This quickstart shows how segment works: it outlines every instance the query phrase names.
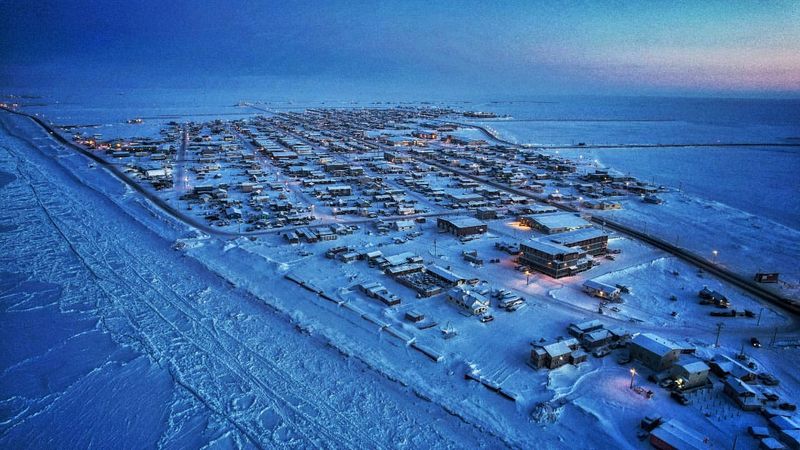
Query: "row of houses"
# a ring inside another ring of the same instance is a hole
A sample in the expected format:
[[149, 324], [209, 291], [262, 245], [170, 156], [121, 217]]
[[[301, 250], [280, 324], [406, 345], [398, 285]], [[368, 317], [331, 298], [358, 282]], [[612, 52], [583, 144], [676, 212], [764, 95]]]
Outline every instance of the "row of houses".
[[614, 343], [622, 344], [630, 338], [630, 334], [626, 330], [619, 328], [606, 329], [601, 322], [594, 320], [569, 324], [568, 333], [573, 337], [552, 342], [532, 342], [529, 365], [535, 368], [555, 369], [567, 364], [577, 365], [587, 360], [587, 352]]
[[329, 241], [336, 240], [339, 236], [351, 234], [355, 231], [356, 227], [342, 224], [332, 224], [312, 228], [308, 227], [304, 227], [284, 232], [283, 236], [286, 241], [291, 244], [297, 244], [301, 242], [314, 243], [321, 241]]

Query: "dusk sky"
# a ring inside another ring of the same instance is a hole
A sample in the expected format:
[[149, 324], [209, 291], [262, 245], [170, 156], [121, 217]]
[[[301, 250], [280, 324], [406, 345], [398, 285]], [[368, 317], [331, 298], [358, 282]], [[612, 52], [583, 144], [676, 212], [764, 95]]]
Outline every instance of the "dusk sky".
[[161, 1], [54, 1], [6, 0], [0, 3], [0, 86], [29, 88], [80, 84], [107, 87], [240, 85], [269, 79], [286, 89], [315, 89], [348, 92], [394, 93], [406, 91], [421, 95], [471, 96], [478, 92], [488, 95], [575, 94], [800, 96], [800, 1], [708, 2], [572, 2], [554, 7], [554, 2], [377, 2]]

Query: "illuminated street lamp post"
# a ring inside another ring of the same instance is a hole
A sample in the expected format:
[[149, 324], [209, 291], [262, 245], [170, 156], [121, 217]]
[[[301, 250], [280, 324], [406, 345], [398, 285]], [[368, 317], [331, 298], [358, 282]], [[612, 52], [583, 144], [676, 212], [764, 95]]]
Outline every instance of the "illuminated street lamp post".
[[718, 252], [717, 250], [712, 250], [713, 260], [714, 264], [717, 264], [717, 260]]
[[530, 271], [528, 270], [525, 271], [526, 279], [526, 286], [530, 285], [529, 284], [530, 278]]
[[629, 389], [633, 389], [634, 385], [634, 378], [636, 374], [636, 372], [635, 368], [632, 368], [630, 369], [631, 377]]

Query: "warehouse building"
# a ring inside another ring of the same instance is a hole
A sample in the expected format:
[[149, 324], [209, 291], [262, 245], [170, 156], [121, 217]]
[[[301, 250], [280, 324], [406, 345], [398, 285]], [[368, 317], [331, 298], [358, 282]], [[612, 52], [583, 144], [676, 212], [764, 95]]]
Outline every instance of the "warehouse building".
[[453, 234], [458, 237], [476, 235], [486, 233], [488, 228], [486, 224], [474, 218], [464, 217], [451, 219], [445, 218], [437, 218], [437, 226], [440, 231], [444, 231]]
[[656, 372], [659, 372], [668, 368], [679, 358], [684, 349], [671, 341], [656, 335], [649, 333], [643, 333], [634, 337], [629, 345], [629, 349], [631, 358], [640, 361], [643, 365]]
[[543, 232], [547, 234], [553, 234], [582, 229], [592, 227], [591, 223], [587, 221], [575, 214], [564, 212], [559, 213], [541, 214], [523, 216], [519, 219], [521, 224]]

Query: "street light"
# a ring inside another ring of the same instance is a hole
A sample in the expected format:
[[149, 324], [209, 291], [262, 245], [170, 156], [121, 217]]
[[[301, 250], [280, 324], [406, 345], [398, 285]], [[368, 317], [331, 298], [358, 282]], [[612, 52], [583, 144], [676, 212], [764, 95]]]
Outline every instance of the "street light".
[[530, 276], [530, 271], [528, 270], [525, 271], [526, 279], [526, 286], [530, 285], [529, 284]]
[[636, 372], [635, 368], [631, 368], [630, 371], [631, 374], [630, 387], [628, 388], [633, 389], [634, 385], [634, 378], [636, 374]]
[[716, 250], [712, 250], [713, 260], [713, 261], [716, 265], [717, 261], [718, 251]]

